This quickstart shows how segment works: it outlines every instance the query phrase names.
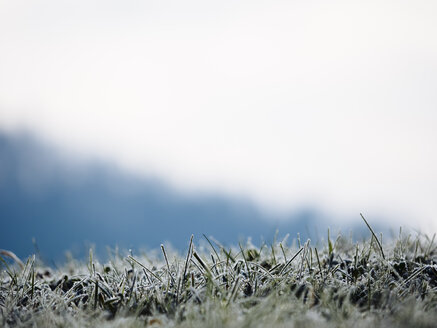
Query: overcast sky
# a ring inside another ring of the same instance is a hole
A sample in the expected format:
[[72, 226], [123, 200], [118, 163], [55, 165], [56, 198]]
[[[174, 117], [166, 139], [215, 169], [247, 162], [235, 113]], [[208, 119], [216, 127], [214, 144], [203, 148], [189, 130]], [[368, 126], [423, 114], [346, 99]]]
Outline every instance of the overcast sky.
[[390, 217], [396, 222], [420, 223], [422, 227], [436, 229], [437, 193], [437, 1], [276, 1], [206, 1], [56, 0], [12, 1], [0, 0], [0, 128], [9, 131], [26, 129], [67, 151], [82, 155], [104, 157], [135, 173], [162, 177], [176, 187], [190, 191], [213, 190], [250, 197], [269, 209], [285, 210], [312, 204], [333, 215], [359, 217], [359, 212]]

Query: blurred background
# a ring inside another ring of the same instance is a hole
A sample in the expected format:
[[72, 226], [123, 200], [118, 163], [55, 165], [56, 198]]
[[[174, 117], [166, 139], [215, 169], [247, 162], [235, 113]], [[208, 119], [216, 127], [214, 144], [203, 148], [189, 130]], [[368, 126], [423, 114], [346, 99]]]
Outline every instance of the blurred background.
[[77, 255], [94, 243], [98, 249], [117, 246], [134, 249], [159, 247], [160, 242], [168, 242], [177, 248], [185, 248], [192, 232], [198, 241], [205, 234], [225, 243], [236, 243], [242, 238], [271, 242], [276, 232], [318, 240], [326, 235], [327, 228], [347, 234], [369, 233], [358, 215], [361, 211], [377, 231], [397, 231], [401, 225], [430, 234], [436, 232], [437, 194], [437, 3], [433, 1], [288, 1], [276, 0], [244, 1], [62, 0], [0, 1], [0, 248], [8, 249], [23, 257], [37, 251], [47, 258], [60, 260], [67, 249]]

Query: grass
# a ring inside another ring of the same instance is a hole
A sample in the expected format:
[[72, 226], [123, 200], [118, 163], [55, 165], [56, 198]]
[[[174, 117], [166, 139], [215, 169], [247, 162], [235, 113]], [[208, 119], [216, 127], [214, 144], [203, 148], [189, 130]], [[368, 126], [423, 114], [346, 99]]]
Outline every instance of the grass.
[[96, 327], [352, 327], [435, 327], [437, 323], [437, 261], [435, 239], [419, 234], [414, 237], [400, 233], [398, 238], [384, 243], [376, 235], [363, 217], [371, 233], [370, 239], [359, 242], [340, 236], [334, 241], [330, 238], [316, 245], [309, 240], [302, 244], [299, 239], [288, 245], [286, 240], [256, 247], [249, 242], [236, 248], [226, 248], [206, 237], [205, 245], [196, 247], [191, 237], [186, 254], [179, 254], [161, 245], [161, 250], [140, 255], [112, 255], [107, 264], [97, 261], [90, 250], [89, 260], [84, 262], [71, 259], [60, 269], [47, 268], [33, 256], [24, 263], [12, 264], [3, 257], [13, 257], [12, 252], [2, 251], [0, 281], [0, 327]]

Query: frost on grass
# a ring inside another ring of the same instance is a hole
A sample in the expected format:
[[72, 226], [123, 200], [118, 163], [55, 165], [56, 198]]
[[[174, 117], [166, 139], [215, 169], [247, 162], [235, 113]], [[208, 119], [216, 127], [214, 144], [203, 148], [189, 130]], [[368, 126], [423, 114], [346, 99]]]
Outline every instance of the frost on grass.
[[309, 240], [301, 245], [298, 240], [288, 246], [285, 240], [256, 248], [250, 242], [235, 248], [226, 248], [215, 242], [208, 241], [208, 247], [196, 248], [191, 239], [186, 254], [170, 253], [163, 245], [159, 253], [149, 253], [139, 256], [115, 255], [106, 263], [99, 263], [91, 254], [87, 262], [70, 260], [64, 267], [54, 270], [43, 265], [33, 256], [20, 266], [1, 259], [0, 288], [0, 327], [26, 326], [93, 327], [143, 327], [147, 326], [166, 327], [365, 327], [435, 327], [437, 320], [437, 258], [434, 240], [422, 235], [415, 237], [400, 235], [397, 240], [383, 244], [372, 231], [371, 239], [358, 243], [341, 237], [314, 245]]

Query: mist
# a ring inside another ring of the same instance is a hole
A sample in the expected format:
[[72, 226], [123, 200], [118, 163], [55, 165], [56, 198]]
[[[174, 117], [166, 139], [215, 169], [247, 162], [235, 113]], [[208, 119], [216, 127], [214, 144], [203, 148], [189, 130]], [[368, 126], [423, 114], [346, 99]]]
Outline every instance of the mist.
[[242, 2], [158, 1], [48, 1], [27, 2], [17, 1], [0, 3], [0, 128], [9, 133], [25, 129], [76, 158], [98, 157], [140, 177], [161, 177], [176, 191], [192, 193], [218, 192], [232, 197], [249, 199], [263, 209], [280, 215], [301, 207], [316, 207], [334, 217], [348, 218], [364, 212], [373, 217], [385, 216], [393, 225], [410, 224], [426, 230], [435, 230], [437, 167], [436, 104], [437, 74], [436, 4], [432, 1], [403, 1], [367, 2], [335, 1], [328, 4], [320, 1], [295, 2], [273, 1]]

